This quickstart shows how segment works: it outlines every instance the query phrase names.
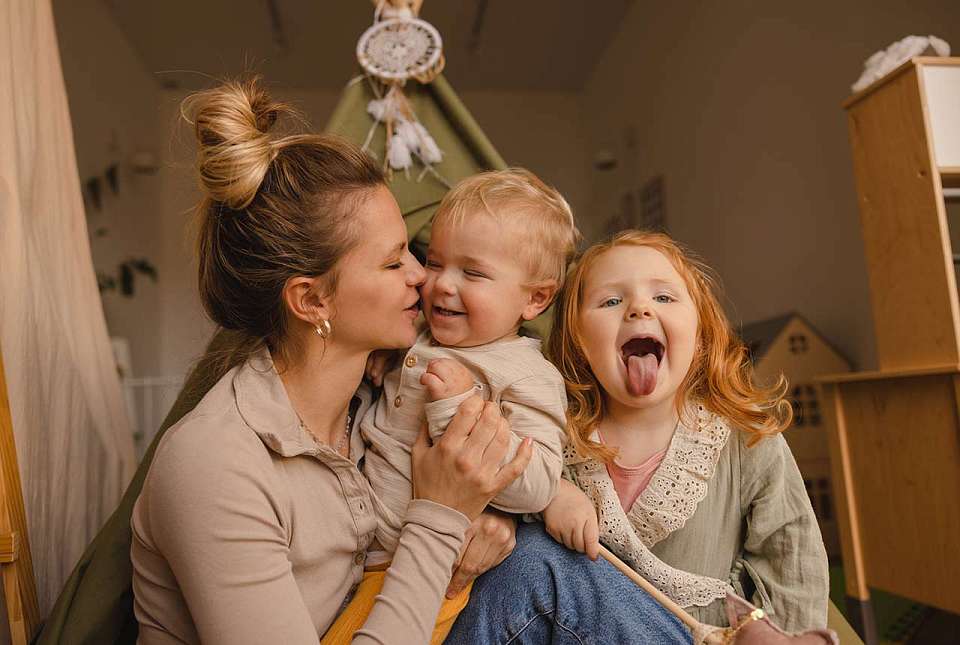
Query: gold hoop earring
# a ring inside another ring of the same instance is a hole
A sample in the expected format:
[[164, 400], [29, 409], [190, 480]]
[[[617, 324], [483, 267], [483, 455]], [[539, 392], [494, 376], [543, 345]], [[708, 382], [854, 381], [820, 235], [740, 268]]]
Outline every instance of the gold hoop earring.
[[328, 338], [332, 332], [332, 326], [329, 320], [321, 318], [319, 324], [315, 328], [317, 334], [324, 340]]

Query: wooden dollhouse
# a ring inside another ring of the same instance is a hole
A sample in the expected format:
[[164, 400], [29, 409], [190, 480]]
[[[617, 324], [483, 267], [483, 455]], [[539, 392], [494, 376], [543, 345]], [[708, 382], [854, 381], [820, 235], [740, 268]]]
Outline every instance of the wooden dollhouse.
[[745, 325], [741, 331], [741, 336], [747, 346], [754, 364], [755, 376], [760, 383], [774, 383], [782, 373], [789, 383], [788, 394], [793, 405], [794, 417], [793, 424], [784, 435], [795, 457], [820, 526], [828, 553], [832, 557], [841, 555], [832, 488], [828, 444], [820, 398], [820, 389], [813, 380], [825, 375], [851, 371], [851, 363], [836, 349], [800, 314], [792, 312], [782, 316]]

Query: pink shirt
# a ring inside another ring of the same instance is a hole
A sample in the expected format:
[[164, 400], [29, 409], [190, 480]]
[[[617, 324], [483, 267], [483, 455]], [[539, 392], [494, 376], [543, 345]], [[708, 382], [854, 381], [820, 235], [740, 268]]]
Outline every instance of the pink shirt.
[[668, 448], [653, 455], [641, 464], [634, 466], [624, 466], [615, 460], [607, 464], [606, 466], [623, 509], [629, 511], [639, 496], [647, 486], [666, 455]]

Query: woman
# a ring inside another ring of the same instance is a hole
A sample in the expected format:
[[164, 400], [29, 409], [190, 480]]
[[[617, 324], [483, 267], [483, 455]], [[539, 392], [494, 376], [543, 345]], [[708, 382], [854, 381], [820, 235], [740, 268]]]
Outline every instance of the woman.
[[[207, 194], [202, 206], [199, 245], [200, 293], [207, 312], [219, 326], [236, 331], [243, 341], [223, 359], [230, 368], [193, 411], [167, 432], [157, 450], [132, 517], [135, 608], [142, 642], [316, 643], [337, 614], [363, 573], [364, 555], [375, 528], [369, 487], [357, 467], [365, 446], [351, 427], [371, 398], [359, 385], [368, 354], [375, 349], [404, 347], [412, 343], [422, 269], [407, 250], [403, 218], [375, 163], [346, 142], [318, 135], [273, 136], [268, 130], [287, 111], [252, 83], [228, 85], [197, 95], [188, 106], [198, 134], [200, 180]], [[491, 498], [522, 471], [531, 453], [526, 446], [504, 467], [509, 429], [496, 408], [475, 398], [464, 403], [442, 439], [431, 447], [423, 435], [413, 454], [414, 501], [409, 505], [399, 545], [382, 592], [356, 642], [417, 643], [427, 640], [469, 526]], [[631, 624], [639, 642], [682, 642], [685, 636], [676, 622], [658, 609], [649, 627]], [[519, 603], [532, 598], [531, 588], [556, 600], [558, 588], [542, 570], [528, 583], [516, 580]], [[495, 611], [494, 593], [480, 592], [470, 604]], [[649, 607], [649, 599], [637, 593], [637, 606]], [[497, 560], [480, 554], [481, 569]], [[636, 617], [623, 614], [620, 620], [625, 626]], [[542, 547], [559, 555], [561, 547]]]

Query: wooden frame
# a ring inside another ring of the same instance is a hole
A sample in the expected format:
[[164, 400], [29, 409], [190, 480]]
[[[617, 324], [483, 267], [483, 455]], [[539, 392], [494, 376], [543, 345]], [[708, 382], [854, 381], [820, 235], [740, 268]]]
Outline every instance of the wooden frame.
[[10, 632], [10, 642], [14, 645], [27, 645], [36, 633], [40, 623], [37, 596], [32, 564], [13, 430], [10, 405], [8, 397], [2, 355], [0, 351], [0, 570]]

